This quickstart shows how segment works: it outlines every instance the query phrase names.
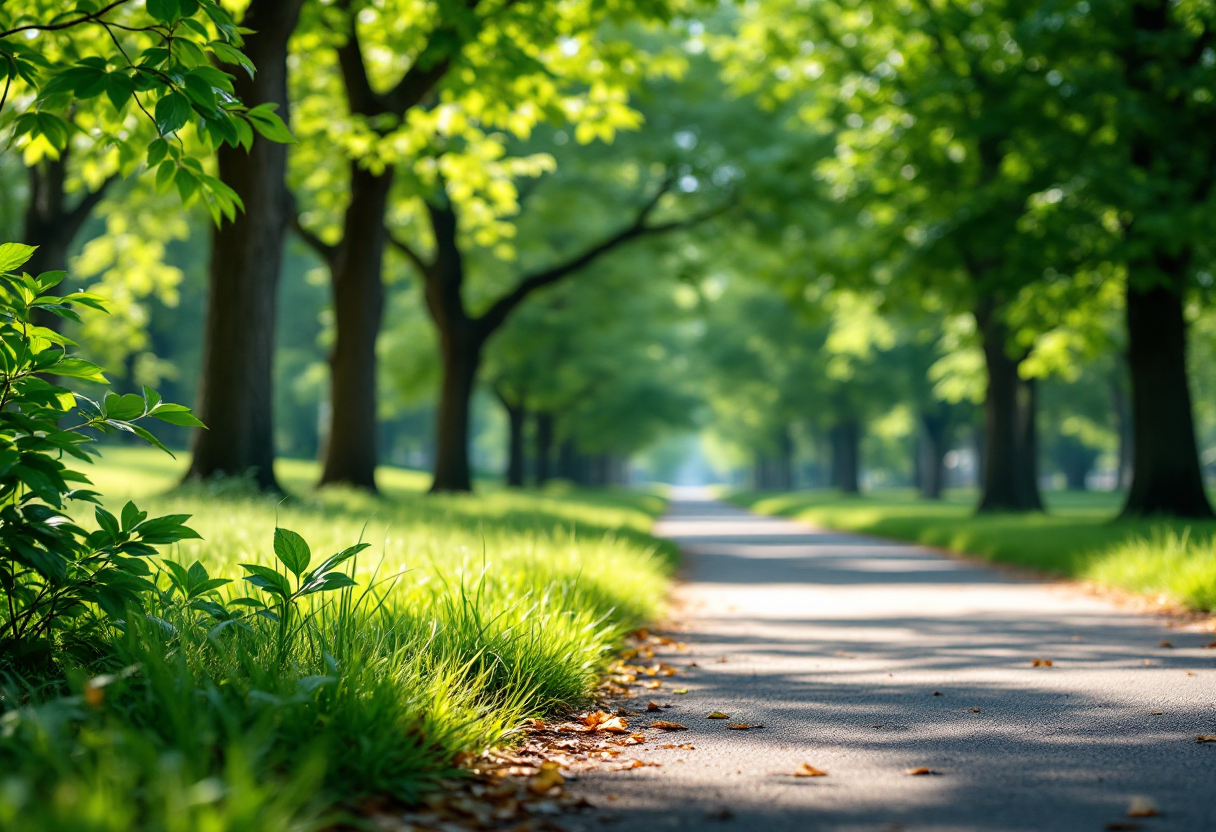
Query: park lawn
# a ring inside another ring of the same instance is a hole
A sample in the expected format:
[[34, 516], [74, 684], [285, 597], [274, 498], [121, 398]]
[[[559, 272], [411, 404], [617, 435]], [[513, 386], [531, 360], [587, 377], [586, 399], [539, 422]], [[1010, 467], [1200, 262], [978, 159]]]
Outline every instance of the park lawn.
[[884, 490], [850, 498], [833, 491], [819, 490], [784, 493], [740, 492], [729, 495], [730, 501], [764, 514], [793, 517], [830, 528], [904, 540], [1030, 568], [1043, 573], [1091, 581], [1100, 585], [1147, 595], [1197, 611], [1216, 612], [1216, 522], [1191, 522], [1150, 519], [1130, 521], [1113, 520], [1120, 506], [1120, 495], [1107, 493], [1047, 493], [1047, 513], [974, 515], [975, 493], [949, 491], [944, 501], [922, 501], [913, 490]]
[[555, 489], [540, 493], [488, 489], [476, 495], [428, 496], [422, 492], [430, 478], [417, 472], [381, 469], [384, 495], [308, 490], [318, 472], [314, 463], [285, 461], [278, 471], [292, 496], [283, 502], [234, 487], [194, 486], [169, 492], [186, 464], [145, 450], [111, 448], [90, 472], [112, 511], [131, 497], [150, 514], [187, 513], [203, 540], [178, 543], [167, 555], [185, 566], [199, 560], [212, 576], [233, 580], [218, 591], [229, 598], [258, 594], [242, 577], [241, 563], [274, 564], [272, 541], [275, 525], [299, 532], [313, 549], [313, 563], [362, 539], [373, 544], [352, 563], [358, 587], [317, 597], [306, 622], [279, 650], [276, 624], [261, 618], [214, 633], [189, 610], [128, 622], [128, 636], [114, 639], [114, 656], [68, 670], [66, 682], [0, 678], [0, 829], [186, 832], [263, 832], [324, 828], [367, 796], [415, 798], [452, 771], [457, 753], [508, 743], [525, 718], [565, 711], [589, 702], [600, 671], [625, 632], [660, 615], [675, 557], [674, 548], [647, 533], [666, 502], [651, 493]]

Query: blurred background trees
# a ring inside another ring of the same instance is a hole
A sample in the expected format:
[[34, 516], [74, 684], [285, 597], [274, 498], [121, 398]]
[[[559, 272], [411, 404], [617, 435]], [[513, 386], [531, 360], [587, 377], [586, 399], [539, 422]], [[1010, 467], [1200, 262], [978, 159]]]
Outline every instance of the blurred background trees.
[[1042, 488], [1127, 490], [1124, 514], [1210, 515], [1203, 472], [1216, 458], [1212, 269], [1213, 12], [1202, 2], [1153, 0], [1091, 7], [1088, 2], [785, 0], [722, 6], [655, 0], [619, 4], [346, 0], [77, 4], [48, 1], [1, 9], [0, 224], [5, 237], [39, 245], [37, 270], [65, 267], [113, 300], [114, 317], [68, 333], [105, 358], [120, 388], [156, 383], [169, 398], [192, 403], [211, 430], [175, 438], [194, 447], [189, 477], [240, 476], [273, 490], [275, 455], [322, 459], [322, 483], [374, 489], [378, 463], [432, 469], [435, 490], [469, 490], [478, 475], [536, 487], [557, 479], [600, 485], [646, 478], [748, 482], [760, 488], [910, 486], [934, 500], [947, 488], [976, 487], [979, 511], [1039, 511]]

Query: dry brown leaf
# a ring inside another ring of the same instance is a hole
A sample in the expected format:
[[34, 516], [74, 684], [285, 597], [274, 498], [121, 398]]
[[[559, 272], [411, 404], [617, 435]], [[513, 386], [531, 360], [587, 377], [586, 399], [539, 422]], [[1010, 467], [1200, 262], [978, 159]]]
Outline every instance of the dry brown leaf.
[[1053, 667], [1053, 662], [1049, 659], [1035, 659], [1032, 663], [1032, 667]]
[[560, 773], [558, 763], [546, 762], [541, 764], [540, 770], [533, 776], [529, 780], [527, 787], [532, 794], [539, 795], [547, 794], [556, 787], [561, 787], [565, 782]]
[[764, 726], [761, 724], [735, 723], [737, 724], [729, 724], [727, 728], [734, 730], [746, 730], [763, 728]]
[[1153, 715], [1163, 715], [1163, 711], [1159, 710], [1155, 710], [1150, 712]]
[[1168, 640], [1164, 640], [1160, 642], [1160, 647], [1165, 648], [1173, 648], [1173, 644]]
[[1216, 649], [1216, 640], [1215, 640], [1210, 643], [1206, 645], [1205, 646], [1206, 649]]
[[729, 719], [728, 715], [719, 711], [711, 711], [707, 716], [708, 719]]
[[717, 661], [720, 663], [726, 663], [729, 659], [725, 656], [721, 656]]
[[1216, 735], [1201, 735], [1203, 734], [1197, 736], [1196, 741], [1200, 743], [1216, 742]]
[[981, 709], [977, 707], [973, 707], [969, 710], [973, 713], [981, 713]]
[[650, 724], [650, 728], [655, 728], [666, 731], [674, 731], [687, 730], [686, 726], [676, 722], [666, 721], [655, 721]]
[[1154, 803], [1150, 798], [1144, 797], [1133, 797], [1127, 813], [1128, 817], [1138, 818], [1143, 817], [1152, 817], [1157, 816], [1159, 812]]
[[662, 683], [658, 680], [654, 680], [645, 683], [644, 686], [648, 689], [657, 689], [661, 687]]
[[828, 776], [827, 772], [813, 766], [807, 762], [803, 762], [793, 771], [793, 776], [798, 777], [809, 777]]
[[682, 744], [667, 743], [658, 747], [665, 749], [695, 750], [695, 747], [689, 744]]
[[933, 773], [929, 767], [922, 766], [918, 767], [910, 768], [904, 771], [905, 775], [915, 776], [928, 775]]
[[647, 712], [656, 712], [661, 710], [661, 706], [653, 701], [648, 701], [646, 708]]

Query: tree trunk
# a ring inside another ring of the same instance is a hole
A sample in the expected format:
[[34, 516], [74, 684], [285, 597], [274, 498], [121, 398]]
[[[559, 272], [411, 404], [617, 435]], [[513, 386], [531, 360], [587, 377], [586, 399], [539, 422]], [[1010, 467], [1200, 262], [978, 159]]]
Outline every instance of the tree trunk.
[[[196, 412], [209, 429], [195, 431], [192, 460], [186, 479], [249, 475], [261, 489], [280, 490], [274, 474], [273, 369], [277, 291], [284, 239], [290, 224], [289, 197], [284, 183], [288, 147], [256, 136], [249, 152], [225, 145], [217, 152], [220, 178], [237, 192], [244, 204], [244, 212], [212, 232], [208, 308], [204, 333], [203, 361]], [[303, 0], [253, 0], [245, 13], [243, 25], [255, 31], [246, 37], [245, 52], [258, 68], [253, 80], [242, 70], [235, 71], [235, 93], [247, 104], [277, 103], [279, 115], [288, 120], [287, 63], [288, 41], [296, 26]]]
[[1133, 480], [1121, 517], [1160, 515], [1194, 518], [1210, 518], [1214, 515], [1205, 491], [1197, 449], [1186, 366], [1186, 325], [1183, 306], [1184, 276], [1180, 267], [1171, 269], [1171, 264], [1161, 264], [1172, 285], [1137, 286], [1138, 270], [1134, 263], [1129, 265], [1126, 312], [1133, 423]]
[[433, 483], [430, 489], [431, 493], [446, 492], [467, 492], [473, 490], [468, 451], [471, 416], [471, 399], [481, 358], [481, 343], [464, 333], [440, 331], [443, 379], [437, 416], [437, 449]]
[[941, 500], [944, 483], [944, 460], [948, 422], [948, 417], [940, 414], [922, 413], [919, 436], [917, 460], [918, 480], [922, 498], [929, 500]]
[[1119, 371], [1111, 379], [1111, 403], [1118, 440], [1116, 489], [1125, 489], [1130, 488], [1133, 476], [1133, 450], [1134, 446], [1133, 423], [1129, 398], [1125, 387], [1127, 374], [1125, 366], [1126, 359], [1121, 356]]
[[783, 491], [793, 490], [794, 484], [794, 471], [793, 467], [794, 443], [788, 424], [780, 429], [777, 445], [778, 449], [777, 464], [777, 488]]
[[859, 478], [861, 426], [857, 419], [848, 419], [839, 423], [832, 428], [833, 474], [833, 485], [845, 494], [860, 494]]
[[567, 438], [561, 442], [558, 448], [558, 453], [556, 467], [556, 476], [560, 479], [573, 480], [574, 459], [576, 452], [572, 439]]
[[984, 462], [979, 512], [1022, 512], [1042, 509], [1037, 486], [1036, 439], [1034, 411], [1036, 400], [1034, 385], [1023, 383], [1018, 374], [1020, 359], [1010, 356], [1008, 349], [1008, 329], [993, 304], [988, 303], [974, 313], [982, 336], [988, 380], [985, 408]]
[[1037, 379], [1018, 380], [1016, 417], [1018, 450], [1016, 461], [1020, 502], [1030, 510], [1041, 511], [1043, 507], [1038, 482], [1039, 467], [1038, 461], [1037, 405], [1038, 399]]
[[508, 415], [508, 431], [507, 466], [505, 474], [506, 486], [519, 488], [524, 486], [524, 434], [527, 412], [526, 407], [521, 403], [511, 404], [505, 396], [498, 392], [498, 397]]
[[539, 411], [536, 415], [536, 428], [535, 443], [536, 460], [535, 481], [537, 487], [542, 487], [547, 483], [551, 475], [550, 469], [554, 435], [554, 415], [549, 411]]
[[382, 318], [384, 301], [382, 269], [385, 240], [384, 218], [393, 177], [391, 168], [377, 175], [351, 164], [351, 200], [344, 219], [344, 237], [335, 258], [332, 274], [336, 337], [330, 360], [332, 413], [320, 485], [340, 484], [376, 491], [375, 472], [377, 461], [377, 365], [376, 346]]

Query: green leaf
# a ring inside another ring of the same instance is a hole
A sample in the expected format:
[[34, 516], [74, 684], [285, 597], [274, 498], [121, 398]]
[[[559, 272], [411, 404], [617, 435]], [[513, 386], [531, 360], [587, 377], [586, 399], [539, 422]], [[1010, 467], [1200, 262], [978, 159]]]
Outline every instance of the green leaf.
[[255, 564], [239, 564], [252, 574], [244, 576], [244, 580], [264, 590], [285, 600], [291, 596], [291, 589], [287, 578], [273, 569]]
[[157, 19], [166, 22], [170, 22], [179, 14], [180, 10], [178, 0], [147, 0], [146, 7], [148, 14]]
[[274, 534], [274, 551], [277, 558], [294, 574], [299, 578], [307, 568], [311, 560], [311, 551], [306, 541], [296, 532], [281, 528], [276, 528]]
[[101, 368], [85, 360], [77, 358], [66, 358], [59, 361], [49, 369], [57, 376], [75, 378], [102, 383], [108, 383]]
[[174, 91], [161, 98], [157, 103], [155, 109], [155, 118], [158, 128], [162, 135], [174, 133], [181, 129], [188, 121], [192, 111], [189, 99], [181, 93]]
[[296, 140], [282, 120], [274, 111], [277, 105], [270, 103], [257, 106], [248, 111], [245, 115], [256, 131], [269, 140], [280, 143], [294, 144]]
[[99, 526], [103, 530], [108, 534], [110, 538], [116, 540], [121, 534], [120, 524], [117, 518], [111, 513], [100, 507], [95, 507], [95, 516]]
[[124, 505], [121, 514], [121, 526], [123, 532], [129, 532], [141, 523], [147, 518], [147, 512], [140, 511], [133, 502], [129, 501]]
[[124, 421], [142, 416], [145, 411], [145, 402], [142, 396], [131, 393], [120, 396], [108, 391], [103, 402], [103, 410], [106, 418]]
[[332, 572], [319, 577], [309, 582], [300, 594], [305, 595], [342, 589], [349, 587], [357, 586], [357, 582], [344, 573]]
[[0, 273], [5, 273], [13, 271], [28, 261], [34, 254], [36, 247], [15, 243], [0, 244]]

